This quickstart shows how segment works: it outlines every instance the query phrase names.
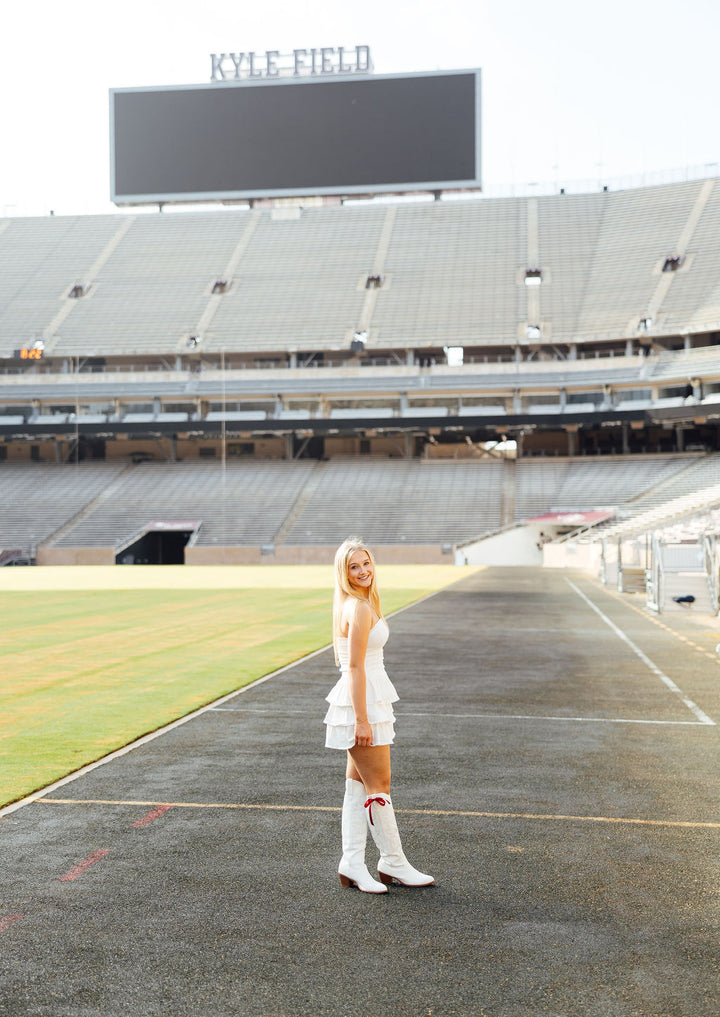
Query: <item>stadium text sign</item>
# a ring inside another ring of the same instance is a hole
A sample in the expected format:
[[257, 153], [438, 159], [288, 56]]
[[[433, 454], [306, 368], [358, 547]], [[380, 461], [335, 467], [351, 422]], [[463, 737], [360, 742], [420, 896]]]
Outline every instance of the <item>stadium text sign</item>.
[[361, 45], [350, 49], [343, 47], [325, 47], [293, 50], [290, 54], [282, 54], [276, 50], [267, 50], [263, 53], [256, 53], [252, 51], [211, 54], [211, 81], [288, 77], [323, 76], [339, 74], [369, 73], [373, 70], [369, 46]]

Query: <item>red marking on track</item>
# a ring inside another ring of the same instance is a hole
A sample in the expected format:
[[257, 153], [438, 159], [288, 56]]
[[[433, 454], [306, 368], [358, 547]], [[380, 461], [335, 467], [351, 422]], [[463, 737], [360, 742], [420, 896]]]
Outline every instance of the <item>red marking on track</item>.
[[164, 804], [166, 805], [161, 805], [149, 812], [140, 819], [131, 825], [136, 828], [147, 826], [166, 812], [173, 808], [172, 804]]
[[72, 868], [69, 872], [62, 876], [57, 878], [57, 881], [73, 881], [80, 876], [105, 856], [110, 853], [109, 849], [100, 849], [92, 854]]
[[14, 915], [9, 915], [0, 917], [0, 932], [4, 931], [11, 926], [16, 922], [25, 916], [21, 914], [16, 914]]

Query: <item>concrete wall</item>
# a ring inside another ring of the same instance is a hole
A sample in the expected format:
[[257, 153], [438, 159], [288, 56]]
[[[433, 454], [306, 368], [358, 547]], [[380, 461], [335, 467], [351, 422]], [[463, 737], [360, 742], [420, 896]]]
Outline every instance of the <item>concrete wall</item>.
[[457, 550], [455, 559], [457, 564], [508, 566], [542, 565], [544, 556], [539, 546], [542, 527], [534, 525], [527, 525], [512, 528], [504, 532], [486, 538]]
[[[158, 441], [151, 439], [142, 440], [126, 439], [119, 440], [107, 439], [105, 447], [106, 460], [128, 459], [132, 453], [143, 453], [158, 461], [163, 461], [170, 457], [172, 446], [170, 439], [166, 437]], [[241, 446], [248, 443], [254, 445], [254, 455], [246, 458], [264, 459], [285, 459], [285, 445], [282, 438], [254, 438], [248, 434], [243, 438], [227, 436], [226, 449], [228, 459], [239, 458]], [[175, 452], [178, 459], [194, 461], [201, 459], [219, 464], [222, 458], [222, 442], [218, 439], [196, 439], [177, 438]], [[201, 450], [214, 450], [214, 455], [200, 455]], [[183, 433], [180, 429], [190, 425], [178, 425], [179, 432]]]
[[30, 440], [23, 442], [5, 444], [7, 462], [28, 462], [33, 461], [31, 451], [33, 447], [37, 448], [38, 461], [54, 463], [59, 461], [56, 443], [52, 441], [45, 441], [41, 440], [35, 441]]
[[601, 547], [599, 542], [587, 543], [578, 543], [574, 541], [568, 541], [561, 544], [548, 543], [543, 546], [543, 566], [547, 568], [569, 568], [582, 569], [599, 576], [600, 567]]
[[523, 436], [523, 448], [526, 455], [535, 452], [542, 452], [547, 456], [565, 456], [569, 455], [568, 434], [563, 430], [555, 431], [529, 432]]
[[[185, 565], [283, 565], [332, 564], [336, 549], [334, 545], [318, 545], [278, 546], [273, 555], [262, 555], [260, 547], [214, 547], [194, 546], [185, 548]], [[453, 564], [453, 554], [444, 554], [439, 545], [381, 545], [372, 547], [377, 559], [384, 564]], [[111, 548], [39, 548], [37, 554], [37, 565], [102, 565], [115, 564], [115, 550]]]
[[458, 459], [480, 461], [480, 457], [476, 449], [465, 442], [456, 443], [426, 444], [423, 455], [426, 459], [437, 460], [456, 460]]
[[457, 550], [455, 556], [456, 564], [504, 566], [518, 566], [541, 565], [547, 568], [566, 568], [583, 569], [598, 575], [601, 550], [599, 543], [581, 544], [571, 541], [560, 544], [546, 543], [547, 538], [554, 535], [554, 527], [545, 523], [514, 527], [503, 532], [483, 539]]
[[[279, 565], [332, 564], [337, 545], [282, 545], [276, 548], [274, 555], [261, 555], [259, 547], [214, 547], [194, 546], [185, 548], [185, 561], [186, 565], [247, 564]], [[384, 564], [453, 564], [453, 555], [443, 553], [440, 545], [373, 545], [372, 549], [379, 561]]]
[[[324, 448], [326, 457], [354, 455], [361, 456], [360, 447], [361, 438], [352, 436], [346, 436], [342, 437], [328, 436], [325, 440]], [[390, 437], [377, 436], [366, 438], [370, 443], [370, 455], [377, 456], [400, 457], [404, 452], [404, 439], [401, 435], [397, 440]]]
[[115, 565], [115, 548], [100, 547], [86, 548], [44, 548], [40, 547], [37, 551], [37, 564], [49, 566], [54, 565]]

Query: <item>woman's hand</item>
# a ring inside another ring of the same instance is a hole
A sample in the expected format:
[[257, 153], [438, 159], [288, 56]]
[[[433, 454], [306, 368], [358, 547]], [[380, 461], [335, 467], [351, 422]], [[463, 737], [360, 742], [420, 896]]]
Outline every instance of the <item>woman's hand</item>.
[[355, 726], [355, 744], [359, 747], [367, 747], [372, 746], [372, 729], [370, 723], [366, 720], [364, 721], [356, 721]]

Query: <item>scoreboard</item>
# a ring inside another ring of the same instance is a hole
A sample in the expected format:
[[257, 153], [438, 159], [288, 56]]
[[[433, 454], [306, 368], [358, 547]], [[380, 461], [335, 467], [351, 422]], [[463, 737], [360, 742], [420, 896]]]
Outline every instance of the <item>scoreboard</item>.
[[36, 347], [25, 347], [13, 350], [13, 356], [15, 359], [28, 360], [39, 360], [43, 359], [44, 355], [43, 349]]
[[480, 187], [480, 70], [408, 74], [224, 81], [196, 85], [114, 89], [110, 90], [111, 200], [117, 204], [236, 200], [262, 197], [388, 193]]

